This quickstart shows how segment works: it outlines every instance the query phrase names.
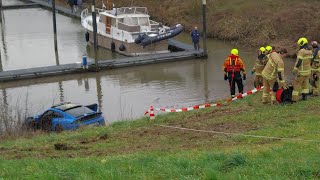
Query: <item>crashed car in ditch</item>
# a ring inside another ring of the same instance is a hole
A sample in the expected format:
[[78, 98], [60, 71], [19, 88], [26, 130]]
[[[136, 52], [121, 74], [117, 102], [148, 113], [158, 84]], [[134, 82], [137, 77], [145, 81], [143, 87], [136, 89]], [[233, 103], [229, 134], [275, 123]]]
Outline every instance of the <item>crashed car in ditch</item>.
[[85, 106], [71, 103], [62, 103], [53, 106], [44, 112], [38, 115], [31, 117], [27, 118], [25, 122], [25, 126], [29, 129], [37, 130], [38, 129], [48, 131], [55, 131], [60, 132], [64, 130], [73, 130], [77, 129], [81, 126], [98, 126], [105, 125], [105, 121], [103, 116], [101, 112], [98, 112], [98, 105], [94, 104]]

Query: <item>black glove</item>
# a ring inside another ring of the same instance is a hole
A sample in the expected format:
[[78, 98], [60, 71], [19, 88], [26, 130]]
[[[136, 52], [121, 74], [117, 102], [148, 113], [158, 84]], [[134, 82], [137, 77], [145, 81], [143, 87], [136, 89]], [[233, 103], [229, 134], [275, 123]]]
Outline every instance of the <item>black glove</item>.
[[318, 78], [316, 74], [314, 72], [313, 77], [315, 81], [318, 81]]
[[246, 80], [246, 74], [243, 74], [243, 80]]
[[224, 80], [227, 80], [228, 79], [227, 75], [224, 75]]

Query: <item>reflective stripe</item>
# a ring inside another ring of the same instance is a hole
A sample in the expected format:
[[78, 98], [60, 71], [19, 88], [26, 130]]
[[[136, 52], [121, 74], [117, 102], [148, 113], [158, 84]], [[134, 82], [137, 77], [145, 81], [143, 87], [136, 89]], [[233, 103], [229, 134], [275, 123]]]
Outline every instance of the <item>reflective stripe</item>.
[[279, 80], [280, 83], [284, 83], [286, 81], [284, 80]]
[[276, 78], [267, 74], [266, 74], [263, 70], [262, 75], [265, 79], [270, 80], [274, 79]]
[[260, 67], [264, 67], [265, 65], [264, 64], [256, 63], [255, 65]]
[[306, 70], [304, 71], [299, 71], [299, 74], [303, 76], [309, 76], [311, 74], [311, 70]]
[[268, 97], [269, 95], [269, 93], [263, 93], [263, 97]]
[[297, 56], [297, 59], [305, 60], [308, 59], [312, 59], [312, 56], [304, 56], [306, 57], [301, 56]]
[[302, 93], [309, 93], [309, 89], [302, 89]]
[[229, 57], [229, 63], [226, 68], [227, 72], [240, 72], [241, 70], [241, 68], [238, 62], [239, 61], [238, 58], [234, 58], [234, 64], [232, 63], [232, 59], [233, 58]]
[[293, 90], [292, 95], [294, 96], [298, 96], [299, 95], [299, 91], [297, 91]]
[[276, 66], [272, 58], [271, 59], [271, 54], [270, 57], [270, 61], [269, 61], [272, 67], [274, 68], [271, 74], [271, 76], [275, 75], [276, 71]]
[[316, 72], [320, 72], [320, 66], [319, 68], [315, 69], [317, 68], [311, 68], [311, 70]]
[[284, 71], [284, 68], [278, 68], [278, 71]]

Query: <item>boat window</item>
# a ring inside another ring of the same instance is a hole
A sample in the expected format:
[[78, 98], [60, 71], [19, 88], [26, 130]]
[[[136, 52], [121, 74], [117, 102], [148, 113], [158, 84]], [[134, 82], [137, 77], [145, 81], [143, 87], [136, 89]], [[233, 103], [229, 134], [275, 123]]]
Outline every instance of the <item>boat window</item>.
[[124, 19], [124, 24], [131, 25], [138, 25], [138, 18], [136, 17], [127, 17], [125, 18]]
[[140, 19], [139, 17], [139, 24], [142, 26], [149, 26], [148, 20], [149, 19], [145, 17], [141, 17]]
[[116, 27], [116, 20], [117, 19], [113, 18], [112, 19], [111, 25], [114, 27]]
[[123, 23], [124, 21], [124, 19], [123, 18], [119, 18], [118, 21], [119, 22]]

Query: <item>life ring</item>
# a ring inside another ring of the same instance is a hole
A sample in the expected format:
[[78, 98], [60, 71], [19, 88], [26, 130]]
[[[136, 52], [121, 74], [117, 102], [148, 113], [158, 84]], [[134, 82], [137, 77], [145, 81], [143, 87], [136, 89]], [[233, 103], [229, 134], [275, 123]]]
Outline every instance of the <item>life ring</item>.
[[87, 43], [89, 40], [89, 33], [87, 31], [85, 34], [85, 39]]

